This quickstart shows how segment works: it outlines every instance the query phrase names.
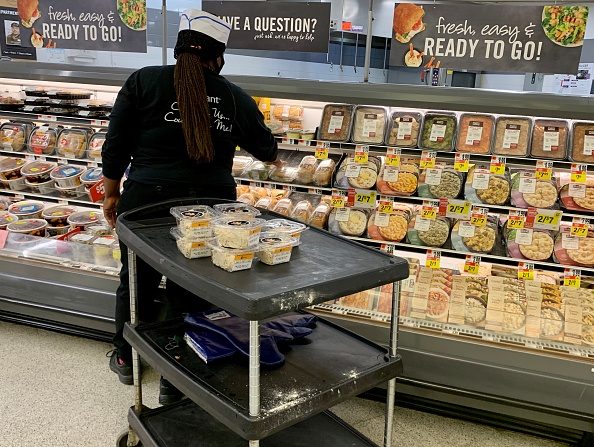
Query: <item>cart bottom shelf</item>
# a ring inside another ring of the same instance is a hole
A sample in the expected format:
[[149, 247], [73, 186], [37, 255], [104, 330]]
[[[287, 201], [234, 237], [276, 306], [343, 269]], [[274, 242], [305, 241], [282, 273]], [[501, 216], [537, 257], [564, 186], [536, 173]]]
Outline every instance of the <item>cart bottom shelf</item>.
[[[178, 403], [156, 409], [148, 409], [137, 415], [131, 407], [128, 418], [130, 426], [138, 435], [144, 447], [246, 447], [248, 442], [228, 429], [190, 400], [186, 399]], [[322, 447], [378, 447], [328, 411], [286, 429], [261, 441], [262, 447], [300, 447], [311, 445]]]

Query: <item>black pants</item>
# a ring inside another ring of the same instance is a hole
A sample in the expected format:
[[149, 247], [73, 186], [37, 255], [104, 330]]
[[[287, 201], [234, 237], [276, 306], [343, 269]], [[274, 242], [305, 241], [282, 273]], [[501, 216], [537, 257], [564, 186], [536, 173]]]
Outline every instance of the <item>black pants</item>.
[[[199, 189], [191, 189], [177, 186], [155, 186], [127, 180], [124, 185], [124, 189], [117, 210], [118, 215], [125, 212], [141, 206], [177, 198], [197, 197], [207, 197], [234, 200], [236, 196], [235, 186], [230, 185]], [[131, 346], [123, 339], [123, 331], [125, 323], [130, 321], [130, 305], [128, 259], [127, 247], [120, 242], [122, 268], [120, 272], [120, 284], [116, 293], [116, 306], [115, 313], [116, 331], [113, 341], [114, 347], [119, 350], [119, 355], [127, 361], [131, 361]], [[146, 322], [156, 321], [158, 314], [158, 308], [155, 301], [162, 278], [161, 274], [137, 257], [137, 294], [139, 314], [139, 320]], [[166, 289], [166, 318], [172, 318], [187, 310], [196, 311], [208, 307], [208, 303], [187, 292], [172, 281], [167, 280]]]

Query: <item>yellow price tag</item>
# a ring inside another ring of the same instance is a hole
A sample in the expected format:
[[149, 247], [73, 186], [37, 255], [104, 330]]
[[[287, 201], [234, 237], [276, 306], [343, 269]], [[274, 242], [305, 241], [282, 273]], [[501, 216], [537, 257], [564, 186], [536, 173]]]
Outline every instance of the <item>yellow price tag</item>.
[[369, 146], [356, 146], [354, 157], [354, 159], [355, 163], [364, 164], [368, 163], [369, 158], [368, 156], [369, 150]]
[[317, 149], [316, 147], [315, 153], [314, 155], [316, 159], [321, 160], [323, 160], [328, 159], [329, 151], [327, 148], [319, 147]]
[[477, 256], [469, 255], [467, 257], [466, 255], [466, 260], [464, 266], [464, 272], [475, 275], [479, 273], [480, 266], [480, 262], [481, 258]]
[[564, 277], [563, 284], [568, 287], [579, 288], [581, 287], [581, 279], [578, 275], [578, 277], [573, 277], [569, 276], [571, 277]]
[[572, 226], [570, 230], [570, 235], [575, 237], [582, 238], [586, 238], [588, 235], [588, 226], [583, 224], [572, 224]]
[[388, 166], [394, 167], [398, 167], [400, 166], [400, 162], [401, 150], [397, 148], [388, 148], [385, 161], [385, 165]]
[[571, 167], [571, 182], [574, 183], [586, 183], [587, 177], [587, 166], [582, 164], [572, 164]]
[[425, 169], [430, 169], [435, 167], [436, 163], [436, 152], [434, 151], [422, 151], [422, 155], [420, 161], [420, 168]]
[[429, 206], [423, 206], [421, 210], [421, 217], [425, 219], [434, 220], [436, 219], [437, 215], [437, 211], [435, 207]]
[[461, 172], [468, 172], [469, 170], [470, 154], [464, 153], [456, 153], [455, 157], [454, 168], [456, 171]]
[[433, 269], [439, 269], [440, 267], [441, 252], [433, 250], [429, 250], [427, 251], [426, 260], [426, 264], [425, 262], [426, 267]]
[[545, 161], [539, 160], [536, 164], [535, 179], [545, 181], [549, 181], [552, 179], [553, 165], [552, 161]]
[[540, 210], [536, 215], [535, 220], [535, 224], [546, 227], [558, 228], [561, 222], [562, 212], [560, 211], [551, 212], [547, 210]]
[[359, 190], [355, 190], [355, 207], [374, 208], [376, 207], [376, 198], [377, 194], [375, 191]]
[[237, 151], [241, 151], [241, 150], [240, 146], [236, 146], [235, 150]]
[[534, 264], [530, 263], [520, 263], [518, 266], [518, 279], [523, 280], [530, 280], [530, 281], [534, 280], [535, 276], [534, 269]]
[[506, 162], [506, 161], [505, 157], [497, 156], [492, 156], [491, 158], [490, 171], [492, 174], [503, 175], [505, 174]]
[[515, 211], [517, 212], [510, 212], [507, 222], [507, 228], [510, 229], [521, 229], [525, 228], [526, 216], [524, 212]]
[[446, 217], [455, 218], [469, 218], [471, 206], [470, 202], [457, 200], [448, 200], [447, 210], [446, 213]]
[[344, 208], [346, 203], [346, 199], [344, 196], [340, 195], [332, 195], [331, 202], [331, 206], [335, 208]]
[[386, 201], [380, 200], [378, 203], [378, 212], [383, 213], [389, 214], [393, 212], [393, 202], [391, 201]]

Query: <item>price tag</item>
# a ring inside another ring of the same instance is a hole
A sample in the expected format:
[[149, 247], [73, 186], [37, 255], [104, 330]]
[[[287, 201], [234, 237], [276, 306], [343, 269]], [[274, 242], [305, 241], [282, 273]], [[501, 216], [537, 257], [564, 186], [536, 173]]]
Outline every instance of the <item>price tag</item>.
[[458, 228], [458, 235], [461, 237], [474, 237], [476, 232], [476, 227], [469, 222], [471, 221], [467, 221], [463, 220], [459, 221]]
[[436, 164], [436, 159], [437, 153], [434, 151], [422, 151], [422, 153], [420, 161], [420, 168], [425, 169], [434, 168]]
[[464, 272], [475, 275], [479, 273], [481, 258], [480, 256], [468, 255], [467, 254], [464, 266]]
[[526, 211], [520, 210], [512, 210], [509, 214], [507, 222], [507, 229], [522, 229], [525, 227], [526, 217]]
[[536, 163], [536, 168], [535, 177], [537, 180], [548, 181], [552, 180], [553, 165], [553, 161], [546, 161], [538, 160]]
[[394, 205], [393, 201], [387, 200], [380, 200], [379, 199], [377, 208], [378, 212], [382, 213], [386, 213], [389, 214], [393, 212], [393, 205]]
[[571, 164], [571, 182], [574, 183], [582, 183], [580, 184], [586, 183], [587, 177], [587, 165], [583, 164]]
[[448, 202], [446, 213], [446, 217], [450, 218], [459, 219], [469, 219], [470, 216], [471, 204], [470, 202], [462, 200], [450, 199]]
[[420, 214], [423, 219], [435, 220], [437, 216], [438, 212], [438, 206], [436, 206], [431, 202], [425, 202], [422, 207], [421, 209], [421, 213]]
[[535, 276], [534, 269], [534, 264], [532, 263], [520, 262], [518, 266], [518, 279], [523, 280], [530, 280], [530, 281], [534, 280]]
[[348, 222], [350, 214], [350, 208], [346, 208], [344, 207], [342, 208], [338, 208], [337, 207], [336, 212], [334, 217], [337, 222]]
[[395, 182], [397, 181], [399, 176], [399, 172], [398, 168], [390, 166], [386, 166], [383, 171], [383, 180], [387, 182]]
[[360, 164], [366, 164], [368, 163], [369, 155], [369, 146], [365, 145], [357, 145], [355, 149], [354, 162]]
[[491, 175], [489, 171], [482, 169], [478, 169], [474, 171], [472, 184], [472, 188], [476, 190], [484, 190], [488, 189], [489, 185], [490, 175]]
[[344, 208], [346, 204], [346, 198], [343, 192], [339, 191], [333, 190], [331, 200], [331, 206], [334, 208]]
[[93, 185], [89, 190], [89, 195], [93, 203], [102, 202], [105, 196], [104, 179], [101, 179], [101, 180]]
[[329, 153], [329, 143], [325, 142], [318, 142], [317, 145], [314, 156], [315, 156], [315, 158], [319, 160], [323, 160], [328, 159]]
[[43, 121], [55, 122], [57, 121], [57, 117], [52, 115], [39, 115], [38, 118], [38, 120]]
[[563, 285], [567, 287], [580, 288], [581, 284], [581, 270], [572, 268], [568, 268], [564, 270]]
[[360, 174], [362, 166], [359, 164], [353, 163], [349, 163], [346, 168], [345, 173], [345, 177], [350, 178], [357, 178]]
[[491, 159], [490, 168], [490, 172], [493, 174], [501, 175], [505, 174], [506, 162], [506, 158], [501, 156], [492, 156]]
[[522, 171], [520, 175], [519, 192], [529, 194], [534, 194], [536, 191], [536, 182], [535, 173], [530, 171]]
[[559, 227], [562, 217], [563, 213], [559, 211], [544, 209], [537, 209], [534, 224], [534, 228], [541, 229], [546, 229], [551, 230], [558, 231]]
[[91, 123], [92, 126], [99, 127], [108, 127], [109, 123], [109, 121], [103, 120], [92, 120]]
[[359, 189], [355, 189], [355, 195], [354, 206], [359, 208], [363, 208], [376, 209], [376, 199], [377, 195], [376, 191], [367, 190]]
[[486, 226], [487, 222], [488, 208], [473, 207], [471, 211], [470, 223], [476, 227], [482, 227]]
[[455, 156], [454, 169], [459, 172], [468, 172], [469, 170], [470, 154], [466, 153], [456, 153]]
[[389, 148], [388, 147], [385, 161], [385, 165], [388, 166], [395, 167], [399, 167], [400, 165], [401, 149], [397, 148]]
[[533, 229], [525, 228], [521, 229], [516, 230], [516, 234], [515, 241], [518, 245], [531, 245], [533, 240]]
[[426, 267], [434, 269], [439, 269], [440, 267], [441, 252], [436, 250], [427, 250], [426, 259]]
[[435, 186], [440, 185], [442, 176], [443, 170], [442, 168], [430, 168], [425, 171], [425, 183], [429, 185]]
[[577, 218], [573, 218], [572, 224], [570, 230], [570, 235], [579, 238], [586, 238], [588, 235], [589, 219], [583, 218], [579, 218], [575, 217]]

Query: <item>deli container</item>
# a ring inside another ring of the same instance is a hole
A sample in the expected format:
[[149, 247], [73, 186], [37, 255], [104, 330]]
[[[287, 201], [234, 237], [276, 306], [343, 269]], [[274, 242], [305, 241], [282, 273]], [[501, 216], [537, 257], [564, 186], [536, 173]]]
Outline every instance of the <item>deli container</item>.
[[95, 225], [101, 221], [101, 217], [102, 215], [100, 211], [80, 211], [73, 214], [69, 216], [67, 220], [70, 225], [74, 228], [79, 228], [84, 231], [87, 226]]
[[479, 186], [475, 181], [475, 175], [479, 172], [476, 167], [471, 168], [467, 176], [464, 191], [465, 199], [475, 204], [504, 205], [508, 202], [511, 190], [511, 179], [508, 169], [504, 175], [494, 174], [488, 172], [488, 167], [476, 165], [488, 176], [488, 183]]
[[567, 121], [559, 120], [535, 120], [534, 123], [531, 144], [531, 156], [537, 158], [542, 158], [560, 160], [564, 160], [567, 156], [569, 129]]
[[391, 113], [388, 124], [388, 129], [385, 142], [387, 146], [408, 147], [412, 148], [417, 147], [422, 123], [422, 116], [420, 113], [412, 112], [395, 111]]
[[7, 122], [0, 127], [0, 148], [9, 151], [19, 152], [25, 149], [27, 139], [31, 130], [31, 124], [21, 123]]
[[569, 154], [569, 158], [573, 161], [584, 163], [594, 163], [594, 122], [575, 122], [573, 126], [571, 142], [571, 146]]
[[213, 231], [213, 221], [215, 218], [215, 213], [213, 209], [207, 206], [197, 205], [192, 205], [188, 206], [171, 207], [170, 213], [176, 218], [178, 227], [181, 234], [186, 237], [199, 238], [207, 238], [212, 237]]
[[312, 203], [308, 200], [302, 200], [297, 203], [293, 208], [290, 217], [301, 222], [308, 222], [314, 209]]
[[56, 168], [58, 164], [44, 161], [33, 161], [28, 163], [21, 168], [21, 174], [26, 178], [27, 182], [32, 183], [45, 183], [51, 180], [51, 174], [52, 170]]
[[455, 114], [442, 113], [444, 114], [429, 113], [425, 115], [419, 146], [423, 149], [439, 151], [452, 151], [454, 147], [457, 124], [457, 119]]
[[246, 249], [258, 245], [258, 241], [264, 221], [263, 219], [253, 218], [249, 220], [241, 216], [230, 216], [216, 219], [213, 224], [214, 228], [214, 233], [220, 246], [235, 249]]
[[69, 237], [69, 241], [71, 245], [73, 253], [73, 259], [76, 261], [90, 264], [94, 262], [94, 254], [92, 244], [95, 239], [95, 236], [85, 233], [79, 233], [73, 235]]
[[46, 236], [46, 228], [48, 225], [46, 221], [41, 219], [23, 219], [11, 223], [7, 225], [6, 229], [8, 232], [26, 234], [31, 236], [44, 237]]
[[417, 194], [420, 197], [433, 199], [446, 198], [454, 199], [458, 197], [462, 191], [464, 184], [464, 174], [455, 170], [453, 166], [436, 166], [436, 169], [426, 169], [422, 170], [419, 179], [419, 184]]
[[293, 248], [296, 244], [296, 240], [288, 235], [276, 232], [265, 232], [260, 234], [258, 256], [260, 262], [269, 265], [276, 265], [289, 262], [290, 261]]
[[70, 227], [68, 226], [61, 226], [55, 227], [50, 226], [46, 227], [47, 236], [50, 237], [56, 237], [61, 236], [68, 233], [70, 231]]
[[183, 256], [189, 259], [194, 259], [207, 257], [211, 256], [211, 249], [208, 243], [212, 242], [212, 238], [204, 239], [196, 238], [182, 234], [178, 227], [174, 227], [169, 231], [176, 241], [178, 249]]
[[308, 185], [313, 183], [314, 176], [317, 168], [318, 168], [318, 161], [313, 155], [307, 155], [303, 157], [298, 166], [295, 179], [296, 183], [303, 185]]
[[588, 232], [588, 237], [582, 238], [577, 238], [577, 247], [573, 247], [567, 248], [564, 243], [565, 237], [570, 234], [571, 225], [565, 224], [561, 224], [560, 231], [555, 238], [554, 257], [554, 261], [562, 265], [567, 265], [590, 268], [594, 267], [594, 227], [589, 225]]
[[573, 211], [587, 212], [590, 213], [594, 212], [594, 176], [588, 174], [585, 185], [585, 197], [574, 197], [570, 196], [569, 186], [571, 178], [571, 174], [568, 172], [559, 172], [556, 176], [557, 186], [561, 206], [565, 209]]
[[330, 186], [332, 182], [332, 178], [336, 165], [335, 161], [329, 158], [321, 161], [318, 165], [314, 173], [313, 178], [313, 184], [320, 187], [326, 187]]
[[58, 188], [70, 188], [75, 187], [81, 185], [81, 180], [80, 175], [84, 172], [84, 168], [80, 166], [74, 165], [62, 165], [58, 166], [51, 171], [50, 176], [55, 181]]
[[30, 135], [28, 147], [30, 152], [39, 155], [50, 155], [54, 154], [56, 148], [57, 138], [60, 128], [51, 127], [47, 125], [43, 125], [34, 128]]
[[334, 234], [347, 236], [362, 237], [366, 232], [369, 215], [368, 211], [366, 210], [351, 208], [346, 208], [340, 209], [334, 208], [329, 215], [328, 226], [329, 231]]
[[403, 204], [401, 205], [394, 204], [394, 208], [392, 213], [386, 214], [380, 213], [376, 211], [372, 213], [369, 219], [367, 229], [367, 236], [372, 239], [382, 241], [401, 242], [406, 236], [407, 232], [412, 210], [409, 206]]
[[242, 177], [247, 178], [254, 180], [259, 180], [263, 181], [268, 180], [271, 172], [274, 167], [274, 165], [270, 163], [265, 163], [261, 161], [255, 161], [247, 167], [241, 175]]
[[56, 90], [48, 93], [49, 97], [61, 100], [87, 100], [91, 98], [92, 92], [84, 90], [68, 89], [62, 90]]
[[26, 189], [26, 184], [25, 180], [22, 176], [21, 178], [18, 178], [10, 180], [4, 180], [1, 182], [11, 190], [18, 191], [20, 191]]
[[23, 96], [21, 92], [14, 92], [4, 91], [0, 93], [0, 109], [8, 111], [19, 110], [24, 104], [24, 100]]
[[[457, 221], [452, 230], [451, 237], [452, 248], [457, 251], [464, 252], [483, 253], [488, 254], [493, 252], [500, 243], [499, 237], [498, 220], [496, 215], [489, 215], [484, 226], [478, 227], [470, 225], [470, 221], [464, 220]], [[470, 228], [470, 233], [466, 232]]]
[[506, 244], [508, 256], [515, 258], [532, 260], [537, 261], [545, 261], [550, 259], [554, 250], [556, 232], [544, 230], [533, 230], [532, 235], [532, 241], [528, 244], [520, 244], [517, 242], [518, 230], [511, 230], [505, 229]]
[[18, 216], [15, 215], [7, 211], [0, 211], [0, 230], [5, 230], [7, 225], [11, 223], [15, 222], [18, 220]]
[[251, 269], [258, 249], [257, 243], [259, 238], [256, 239], [256, 244], [253, 248], [241, 249], [229, 248], [222, 246], [216, 241], [209, 242], [209, 246], [212, 251], [211, 257], [214, 265], [223, 269], [229, 272], [232, 272]]
[[401, 161], [400, 167], [396, 168], [389, 167], [384, 164], [380, 170], [377, 182], [377, 189], [382, 195], [397, 196], [410, 196], [416, 193], [419, 183], [419, 173], [418, 160], [409, 159]]
[[40, 194], [52, 194], [55, 190], [55, 181], [50, 179], [51, 180], [41, 183], [32, 183], [26, 178], [21, 178], [24, 182], [25, 186], [36, 192]]
[[421, 228], [417, 221], [420, 217], [419, 211], [422, 207], [418, 206], [413, 217], [409, 223], [407, 234], [407, 240], [410, 244], [422, 246], [435, 247], [442, 247], [448, 239], [450, 234], [451, 224], [450, 219], [442, 216], [438, 216], [434, 219], [429, 221], [427, 229]]
[[40, 201], [30, 200], [25, 200], [12, 204], [9, 208], [9, 212], [15, 215], [20, 219], [38, 219], [40, 218], [45, 207], [44, 203]]
[[257, 217], [261, 214], [259, 210], [251, 206], [241, 203], [234, 203], [228, 204], [217, 204], [213, 207], [215, 211], [221, 215], [228, 216], [240, 217], [250, 219]]
[[93, 160], [98, 161], [102, 161], [102, 148], [106, 138], [106, 132], [102, 131], [94, 133], [91, 137], [89, 141], [87, 154], [87, 158]]
[[328, 221], [329, 215], [332, 209], [330, 205], [324, 202], [320, 202], [314, 210], [308, 223], [311, 226], [320, 229], [326, 228]]
[[77, 208], [69, 205], [59, 205], [44, 209], [42, 213], [42, 217], [46, 220], [51, 227], [69, 227], [68, 218], [69, 216], [77, 212]]
[[58, 155], [68, 158], [75, 158], [79, 159], [84, 157], [87, 150], [88, 132], [87, 130], [72, 128], [74, 129], [66, 129], [61, 131], [58, 137], [58, 142], [56, 151]]
[[351, 134], [351, 129], [353, 121], [353, 106], [345, 104], [327, 104], [323, 110], [321, 122], [318, 131], [318, 139], [323, 140], [339, 142], [346, 142]]
[[283, 198], [276, 203], [272, 209], [272, 211], [278, 214], [280, 214], [286, 217], [290, 216], [293, 210], [293, 205], [294, 207], [293, 201], [289, 198]]
[[232, 171], [232, 175], [235, 177], [241, 176], [247, 167], [254, 162], [253, 157], [241, 156], [235, 156], [233, 159]]
[[40, 86], [31, 86], [26, 88], [25, 87], [24, 92], [27, 97], [48, 97], [48, 89], [44, 87]]
[[382, 144], [386, 133], [387, 116], [387, 112], [385, 108], [381, 107], [357, 106], [354, 113], [354, 121], [351, 138], [354, 143], [363, 144]]
[[112, 230], [109, 226], [105, 225], [92, 225], [86, 227], [85, 232], [90, 234], [94, 236], [106, 236], [114, 234]]
[[283, 104], [276, 104], [271, 107], [272, 118], [277, 121], [301, 121], [303, 117], [304, 108], [302, 106], [298, 106]]
[[295, 179], [297, 175], [297, 168], [288, 166], [277, 167], [275, 166], [270, 172], [269, 179], [276, 182], [287, 183], [292, 183]]
[[[523, 171], [517, 171], [512, 174], [512, 180], [511, 203], [514, 206], [520, 208], [527, 208], [531, 207], [540, 208], [557, 208], [558, 194], [554, 178], [550, 181], [537, 179], [535, 182], [535, 187], [534, 192], [522, 192], [520, 185]], [[531, 174], [533, 172], [527, 171]]]
[[8, 157], [0, 159], [0, 180], [13, 180], [22, 177], [21, 169], [25, 164], [25, 160], [21, 158]]
[[8, 197], [4, 197], [0, 196], [0, 211], [7, 211], [12, 202], [11, 201]]
[[492, 154], [522, 157], [527, 157], [530, 146], [530, 142], [532, 131], [532, 120], [528, 118], [512, 116], [500, 116], [497, 120], [495, 128], [495, 135]]
[[300, 242], [300, 239], [303, 232], [307, 230], [307, 225], [289, 220], [285, 219], [272, 219], [268, 220], [264, 223], [262, 231], [268, 233], [278, 233], [290, 236], [294, 241], [297, 246]]
[[117, 267], [117, 263], [113, 256], [112, 248], [117, 241], [116, 237], [112, 235], [105, 236], [101, 236], [96, 238], [92, 243], [93, 250], [94, 254], [94, 264], [107, 267]]
[[346, 188], [373, 189], [376, 184], [381, 165], [381, 160], [377, 157], [370, 156], [367, 163], [356, 163], [353, 157], [351, 156], [344, 159], [337, 171], [335, 181], [335, 186], [339, 188]]
[[81, 184], [81, 185], [69, 187], [62, 187], [55, 184], [55, 188], [62, 197], [71, 198], [78, 198], [85, 195], [86, 191], [85, 186]]
[[255, 196], [251, 193], [245, 193], [240, 195], [236, 198], [237, 202], [239, 202], [252, 206], [254, 206], [256, 202]]
[[83, 184], [88, 187], [92, 186], [98, 182], [103, 179], [102, 168], [96, 167], [98, 168], [90, 168], [85, 171], [81, 174], [80, 179]]
[[493, 139], [493, 131], [495, 126], [495, 122], [493, 117], [489, 115], [473, 114], [462, 114], [459, 121], [456, 147], [456, 151], [479, 154], [486, 154], [490, 153]]

